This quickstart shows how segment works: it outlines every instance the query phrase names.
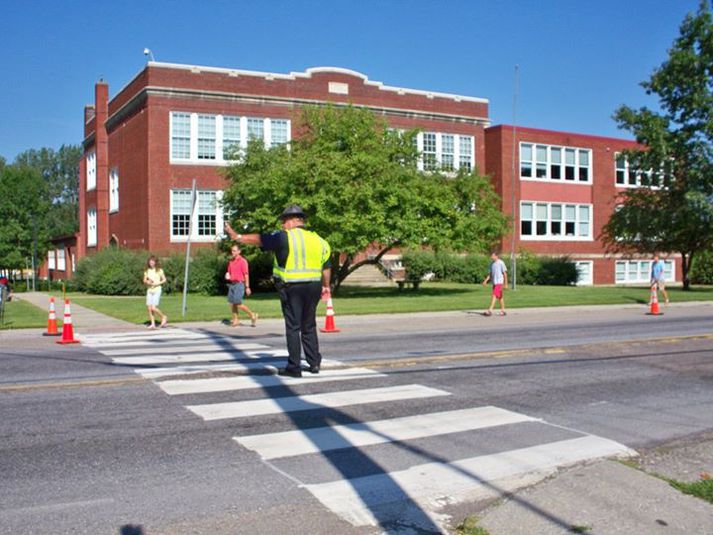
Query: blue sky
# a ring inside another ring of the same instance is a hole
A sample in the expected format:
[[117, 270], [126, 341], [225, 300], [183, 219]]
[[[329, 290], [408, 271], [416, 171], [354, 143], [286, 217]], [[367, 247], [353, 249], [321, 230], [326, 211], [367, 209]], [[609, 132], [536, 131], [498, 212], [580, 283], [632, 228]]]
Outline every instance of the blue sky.
[[149, 47], [158, 61], [285, 73], [317, 66], [334, 66], [353, 69], [388, 85], [489, 98], [492, 124], [513, 123], [514, 65], [520, 65], [517, 125], [628, 138], [628, 132], [618, 130], [610, 116], [619, 104], [656, 106], [655, 102], [637, 85], [662, 63], [685, 15], [697, 9], [698, 0], [354, 0], [230, 1], [148, 0], [83, 1], [75, 0], [0, 0], [0, 155], [9, 161], [26, 149], [81, 143], [83, 105], [93, 102], [93, 85], [101, 76], [109, 83], [111, 97], [142, 69], [145, 62], [144, 47]]

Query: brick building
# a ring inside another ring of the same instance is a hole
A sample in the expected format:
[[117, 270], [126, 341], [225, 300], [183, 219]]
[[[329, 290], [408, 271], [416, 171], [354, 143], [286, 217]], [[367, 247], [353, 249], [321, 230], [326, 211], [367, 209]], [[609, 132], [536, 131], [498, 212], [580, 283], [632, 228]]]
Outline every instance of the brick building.
[[[421, 168], [435, 162], [451, 169], [476, 167], [492, 175], [504, 212], [512, 215], [512, 127], [490, 125], [487, 99], [387, 86], [354, 71], [329, 67], [313, 68], [297, 73], [284, 74], [151, 62], [110, 100], [108, 84], [100, 80], [95, 86], [95, 103], [84, 108], [84, 155], [80, 167], [80, 228], [76, 245], [76, 260], [109, 245], [145, 249], [161, 254], [183, 249], [189, 233], [191, 180], [196, 179], [198, 192], [191, 242], [199, 246], [213, 243], [222, 235], [223, 219], [219, 201], [226, 183], [222, 171], [231, 161], [232, 150], [246, 147], [250, 138], [262, 139], [267, 147], [289, 141], [295, 133], [296, 118], [302, 106], [329, 103], [367, 108], [385, 119], [391, 128], [419, 129], [418, 148], [423, 154]], [[582, 265], [584, 283], [615, 283], [615, 259], [605, 258], [602, 245], [596, 238], [613, 207], [616, 191], [614, 162], [617, 151], [635, 145], [629, 141], [520, 128], [517, 132], [517, 174], [515, 182], [516, 245], [540, 254], [570, 254]], [[571, 167], [567, 162], [573, 153], [576, 163]], [[544, 146], [548, 161], [540, 161]], [[562, 159], [556, 172], [555, 159]], [[509, 251], [509, 236], [503, 246]]]
[[[617, 284], [648, 283], [650, 279], [651, 258], [607, 254], [600, 238], [603, 228], [617, 204], [617, 196], [625, 189], [641, 185], [641, 173], [629, 168], [622, 151], [640, 148], [634, 141], [590, 135], [499, 125], [485, 129], [486, 151], [485, 171], [491, 175], [495, 187], [502, 200], [502, 212], [515, 216], [513, 232], [503, 239], [503, 250], [507, 255], [512, 249], [514, 236], [514, 251], [524, 250], [541, 255], [569, 255], [579, 268], [581, 284]], [[667, 281], [680, 280], [680, 257], [665, 258]], [[513, 164], [513, 142], [515, 159]]]

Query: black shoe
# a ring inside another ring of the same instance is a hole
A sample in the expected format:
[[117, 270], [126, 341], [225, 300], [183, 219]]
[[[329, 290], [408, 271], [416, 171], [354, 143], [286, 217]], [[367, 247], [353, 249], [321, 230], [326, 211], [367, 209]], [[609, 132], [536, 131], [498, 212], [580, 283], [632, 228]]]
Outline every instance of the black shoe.
[[301, 370], [294, 370], [286, 368], [278, 370], [278, 375], [281, 376], [286, 376], [298, 378], [303, 376]]
[[320, 367], [319, 365], [309, 366], [309, 372], [313, 374], [319, 374], [320, 372]]

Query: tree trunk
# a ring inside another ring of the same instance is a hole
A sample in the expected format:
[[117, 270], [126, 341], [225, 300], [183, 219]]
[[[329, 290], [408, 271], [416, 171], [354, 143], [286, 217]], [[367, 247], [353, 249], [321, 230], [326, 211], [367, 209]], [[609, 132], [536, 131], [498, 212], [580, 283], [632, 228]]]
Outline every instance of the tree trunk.
[[690, 290], [690, 270], [692, 262], [693, 254], [692, 252], [687, 254], [682, 252], [682, 272], [683, 290], [686, 291]]
[[339, 264], [340, 253], [333, 253], [332, 258], [332, 281], [333, 291], [336, 293], [345, 279], [357, 269], [367, 264], [378, 265], [382, 257], [389, 251], [401, 243], [398, 239], [388, 246], [384, 247], [374, 258], [370, 259], [369, 258], [353, 264], [353, 255], [347, 255], [343, 264]]

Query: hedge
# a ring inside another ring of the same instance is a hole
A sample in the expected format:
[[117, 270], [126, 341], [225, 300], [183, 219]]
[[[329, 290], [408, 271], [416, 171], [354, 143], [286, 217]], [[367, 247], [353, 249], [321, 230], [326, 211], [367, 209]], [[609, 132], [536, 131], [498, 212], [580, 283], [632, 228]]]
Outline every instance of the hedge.
[[[491, 260], [489, 256], [481, 254], [461, 255], [446, 252], [416, 251], [405, 251], [401, 259], [406, 270], [406, 278], [410, 281], [420, 280], [431, 273], [436, 280], [464, 283], [480, 283], [487, 276]], [[576, 284], [578, 276], [576, 265], [566, 256], [558, 257], [539, 257], [522, 250], [517, 257], [517, 282], [526, 285], [557, 285], [561, 286]]]

